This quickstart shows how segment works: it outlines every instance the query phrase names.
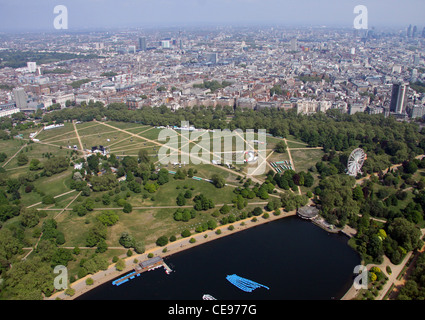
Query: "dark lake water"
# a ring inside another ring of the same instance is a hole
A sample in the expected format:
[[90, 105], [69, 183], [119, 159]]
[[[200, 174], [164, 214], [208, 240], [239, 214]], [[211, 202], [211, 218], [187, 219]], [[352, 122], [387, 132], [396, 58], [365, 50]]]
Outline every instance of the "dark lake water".
[[[144, 273], [130, 281], [119, 286], [112, 285], [112, 281], [95, 288], [76, 300], [201, 300], [204, 294], [210, 294], [218, 300], [317, 300], [340, 299], [350, 287], [354, 278], [353, 270], [360, 262], [360, 256], [347, 245], [348, 238], [342, 235], [330, 234], [309, 222], [304, 221], [296, 217], [288, 217], [239, 232], [175, 254], [164, 259], [173, 270], [168, 276], [163, 268]], [[226, 280], [226, 275], [236, 274], [264, 285], [270, 288], [259, 288], [250, 293], [244, 292]]]

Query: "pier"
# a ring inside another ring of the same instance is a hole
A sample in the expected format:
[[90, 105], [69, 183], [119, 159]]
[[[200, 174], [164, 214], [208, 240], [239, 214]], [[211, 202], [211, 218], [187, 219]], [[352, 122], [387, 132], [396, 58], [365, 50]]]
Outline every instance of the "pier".
[[127, 274], [120, 278], [113, 281], [112, 284], [118, 286], [129, 281], [130, 280], [135, 278], [136, 277], [140, 276], [140, 274], [144, 272], [153, 270], [161, 267], [165, 267], [164, 268], [167, 274], [171, 274], [172, 270], [164, 261], [161, 257], [155, 257], [148, 260], [144, 261], [141, 262], [136, 265], [133, 271]]

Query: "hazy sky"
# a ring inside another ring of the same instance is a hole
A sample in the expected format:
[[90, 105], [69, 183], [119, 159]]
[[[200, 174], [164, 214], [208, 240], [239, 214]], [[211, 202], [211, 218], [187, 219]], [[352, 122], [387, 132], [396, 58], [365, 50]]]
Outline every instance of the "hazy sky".
[[410, 24], [417, 25], [420, 30], [425, 26], [425, 0], [420, 0], [0, 0], [0, 31], [23, 30], [54, 30], [53, 23], [55, 16], [53, 12], [54, 7], [58, 5], [65, 5], [68, 10], [68, 25], [69, 31], [85, 28], [100, 28], [161, 26], [205, 24], [262, 24], [303, 25], [352, 26], [355, 15], [353, 11], [356, 5], [364, 5], [368, 8], [369, 26], [406, 26]]

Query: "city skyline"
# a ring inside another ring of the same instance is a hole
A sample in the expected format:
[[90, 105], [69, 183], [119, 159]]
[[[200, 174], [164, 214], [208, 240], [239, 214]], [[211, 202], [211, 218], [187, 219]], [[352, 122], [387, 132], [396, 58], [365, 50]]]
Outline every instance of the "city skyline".
[[54, 31], [53, 22], [56, 15], [52, 12], [56, 5], [64, 5], [68, 8], [69, 31], [100, 29], [152, 27], [161, 27], [205, 25], [259, 25], [316, 26], [352, 26], [356, 15], [353, 11], [356, 5], [365, 5], [368, 9], [369, 27], [406, 27], [411, 24], [417, 25], [420, 31], [425, 26], [425, 22], [421, 14], [425, 9], [425, 2], [418, 0], [405, 1], [402, 6], [394, 0], [384, 2], [377, 0], [366, 0], [361, 3], [357, 0], [344, 1], [328, 0], [315, 1], [311, 0], [302, 0], [295, 2], [276, 0], [219, 0], [215, 1], [205, 0], [188, 0], [184, 1], [164, 0], [157, 1], [145, 0], [141, 1], [131, 0], [118, 1], [114, 0], [67, 0], [59, 2], [55, 0], [47, 0], [42, 3], [26, 0], [7, 1], [0, 0], [0, 32], [23, 31]]

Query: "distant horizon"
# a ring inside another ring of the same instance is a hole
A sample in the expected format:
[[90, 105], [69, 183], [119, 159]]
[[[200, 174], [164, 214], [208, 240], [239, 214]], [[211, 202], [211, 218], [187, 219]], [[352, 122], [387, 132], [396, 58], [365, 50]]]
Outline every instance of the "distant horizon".
[[356, 5], [364, 5], [368, 8], [369, 27], [384, 28], [406, 28], [410, 25], [416, 25], [421, 32], [425, 24], [425, 19], [422, 14], [425, 10], [425, 0], [408, 0], [401, 3], [396, 0], [364, 0], [360, 2], [356, 0], [341, 1], [337, 0], [299, 0], [295, 2], [284, 0], [135, 0], [47, 0], [40, 1], [21, 0], [0, 0], [0, 33], [45, 32], [56, 31], [53, 26], [53, 21], [57, 15], [52, 10], [58, 5], [64, 5], [68, 10], [69, 28], [63, 32], [149, 28], [196, 27], [256, 26], [317, 27], [326, 26], [330, 28], [343, 28], [353, 26], [353, 22], [356, 15], [353, 11]]
[[[221, 24], [208, 23], [200, 24], [196, 23], [192, 24], [176, 24], [178, 23], [166, 25], [158, 24], [135, 26], [116, 26], [110, 27], [106, 26], [70, 28], [66, 30], [56, 30], [53, 28], [12, 29], [0, 30], [0, 35], [15, 34], [65, 34], [99, 32], [99, 33], [110, 32], [121, 32], [125, 31], [132, 32], [137, 32], [154, 31], [180, 29], [178, 30], [197, 29], [202, 28], [206, 30], [234, 28], [237, 29], [247, 28], [252, 29], [267, 29], [275, 28], [279, 30], [285, 29], [292, 30], [315, 29], [332, 30], [337, 29], [349, 31], [354, 31], [355, 30], [352, 25], [328, 25], [318, 24], [314, 25], [300, 24], [291, 24], [291, 25], [272, 23], [232, 24], [221, 23]], [[367, 30], [375, 30], [379, 32], [386, 31], [397, 32], [406, 31], [409, 25], [381, 25], [379, 26], [370, 26]], [[420, 36], [425, 25], [416, 25], [418, 29], [418, 35]], [[361, 31], [368, 31], [366, 30], [358, 30]], [[411, 27], [415, 26], [413, 23]]]

